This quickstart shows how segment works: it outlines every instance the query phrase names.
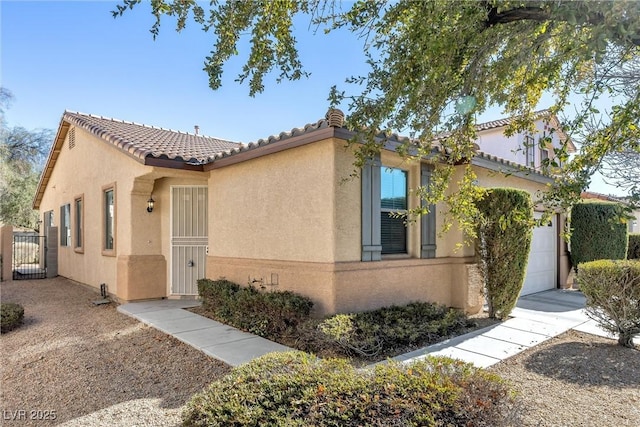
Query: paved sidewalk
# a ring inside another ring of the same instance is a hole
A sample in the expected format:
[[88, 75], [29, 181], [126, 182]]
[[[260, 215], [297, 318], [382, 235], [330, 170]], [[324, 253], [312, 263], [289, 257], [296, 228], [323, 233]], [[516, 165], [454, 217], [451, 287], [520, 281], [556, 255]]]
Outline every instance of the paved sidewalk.
[[[584, 314], [585, 298], [581, 292], [570, 290], [552, 290], [520, 298], [510, 318], [505, 322], [395, 357], [396, 361], [409, 362], [423, 358], [427, 355], [440, 355], [460, 359], [480, 367], [488, 367], [572, 329], [611, 338], [609, 334], [599, 328], [596, 323]], [[200, 301], [188, 300], [156, 300], [120, 305], [118, 310], [166, 333], [232, 366], [237, 366], [269, 352], [292, 350], [290, 348], [190, 312], [183, 309], [200, 305]]]
[[193, 300], [154, 300], [142, 302], [129, 303], [118, 306], [117, 311], [135, 318], [142, 322], [173, 336], [179, 340], [207, 354], [232, 366], [237, 366], [270, 352], [291, 350], [290, 348], [204, 317], [183, 309], [199, 306], [201, 302]]
[[504, 322], [409, 353], [395, 357], [394, 360], [409, 362], [421, 359], [428, 355], [440, 355], [460, 359], [480, 367], [488, 367], [572, 329], [611, 338], [609, 334], [598, 327], [594, 321], [588, 318], [583, 309], [585, 305], [585, 297], [581, 292], [570, 290], [550, 290], [520, 298], [510, 318]]

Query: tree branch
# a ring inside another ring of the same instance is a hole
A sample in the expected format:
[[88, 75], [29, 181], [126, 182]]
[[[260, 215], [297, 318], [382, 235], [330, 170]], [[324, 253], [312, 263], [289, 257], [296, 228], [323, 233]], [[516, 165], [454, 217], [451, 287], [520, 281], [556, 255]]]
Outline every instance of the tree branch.
[[[491, 5], [485, 1], [484, 4], [488, 11], [487, 18], [485, 22], [485, 28], [490, 28], [497, 25], [520, 21], [534, 21], [538, 22], [553, 21], [559, 21], [568, 22], [568, 19], [553, 15], [549, 10], [534, 6], [524, 6], [499, 12], [497, 7]], [[599, 25], [604, 23], [604, 16], [599, 13], [590, 13], [583, 11], [579, 16], [578, 22], [594, 26]], [[634, 37], [629, 39], [634, 46], [640, 46], [640, 38]]]

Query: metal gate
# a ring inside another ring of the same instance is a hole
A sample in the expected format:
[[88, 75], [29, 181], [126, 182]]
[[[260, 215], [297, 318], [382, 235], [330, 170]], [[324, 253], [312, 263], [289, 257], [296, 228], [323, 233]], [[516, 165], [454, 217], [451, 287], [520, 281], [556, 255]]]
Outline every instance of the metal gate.
[[196, 280], [206, 277], [206, 253], [208, 241], [207, 226], [207, 186], [171, 186], [171, 287], [170, 291], [171, 295], [198, 295]]
[[29, 234], [17, 233], [13, 235], [12, 260], [12, 272], [14, 280], [38, 279], [42, 279], [46, 278], [46, 237], [37, 235]]

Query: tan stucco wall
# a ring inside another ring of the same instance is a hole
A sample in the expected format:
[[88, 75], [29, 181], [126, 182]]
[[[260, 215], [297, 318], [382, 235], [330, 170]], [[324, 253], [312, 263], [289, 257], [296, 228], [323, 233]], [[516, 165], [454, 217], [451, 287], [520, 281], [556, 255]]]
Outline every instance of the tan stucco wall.
[[[107, 143], [97, 139], [81, 129], [77, 128], [75, 148], [69, 149], [67, 138], [63, 145], [40, 205], [40, 213], [41, 219], [46, 211], [52, 210], [54, 214], [54, 225], [60, 227], [60, 207], [66, 204], [71, 204], [71, 246], [59, 247], [58, 262], [58, 273], [73, 280], [97, 287], [102, 283], [106, 283], [110, 293], [118, 295], [116, 272], [117, 253], [129, 254], [130, 246], [127, 238], [131, 233], [131, 226], [123, 220], [130, 216], [132, 183], [134, 175], [144, 173], [144, 166], [129, 158]], [[116, 256], [106, 256], [102, 254], [103, 230], [103, 187], [116, 183]], [[75, 235], [75, 224], [74, 199], [82, 194], [84, 201], [84, 245], [82, 254], [74, 249]]]
[[13, 234], [13, 227], [5, 225], [0, 227], [0, 255], [2, 258], [2, 270], [0, 275], [3, 281], [12, 280], [12, 256]]
[[[345, 149], [345, 141], [330, 139], [211, 171], [209, 182], [209, 255], [207, 259], [207, 276], [214, 279], [224, 277], [240, 284], [264, 285], [266, 289], [292, 290], [314, 299], [316, 315], [348, 311], [358, 311], [417, 300], [432, 301], [476, 312], [481, 308], [478, 286], [473, 286], [472, 261], [463, 251], [454, 250], [459, 235], [453, 231], [437, 238], [438, 258], [430, 260], [420, 259], [420, 235], [419, 220], [408, 226], [408, 256], [376, 262], [361, 262], [361, 180], [352, 176], [354, 158], [351, 149]], [[420, 202], [414, 192], [420, 184], [420, 163], [403, 161], [396, 153], [384, 151], [381, 155], [382, 166], [408, 170], [409, 208], [417, 207]]]
[[[306, 262], [352, 262], [361, 260], [361, 177], [352, 177], [354, 158], [351, 149], [346, 149], [344, 140], [326, 140], [212, 171], [209, 181], [209, 207], [210, 255], [222, 257], [301, 261]], [[420, 184], [420, 163], [402, 160], [396, 153], [385, 151], [380, 155], [383, 166], [407, 170], [409, 179], [409, 208], [416, 208], [420, 202], [415, 193]], [[456, 244], [462, 240], [454, 227], [453, 231], [437, 237], [437, 257], [468, 257], [466, 252], [457, 250]], [[420, 235], [419, 220], [408, 225], [408, 257], [418, 258], [420, 251]], [[437, 229], [442, 229], [442, 215], [437, 215]], [[441, 213], [445, 205], [437, 205], [437, 211]]]
[[[54, 210], [54, 226], [60, 226], [60, 207], [65, 204], [71, 204], [71, 247], [59, 247], [58, 274], [99, 289], [100, 283], [106, 283], [110, 294], [123, 301], [163, 297], [167, 295], [170, 257], [169, 238], [170, 198], [170, 185], [207, 185], [207, 174], [202, 173], [146, 166], [131, 158], [118, 149], [76, 127], [76, 142], [73, 149], [69, 149], [67, 140], [63, 145], [40, 205], [41, 219], [46, 211]], [[116, 249], [113, 254], [105, 255], [102, 250], [103, 236], [103, 188], [115, 183], [116, 195]], [[75, 249], [75, 219], [74, 200], [82, 195], [84, 206], [84, 245], [81, 252]], [[151, 194], [155, 198], [155, 210], [151, 213], [146, 212], [147, 202]]]
[[[316, 315], [365, 310], [393, 304], [401, 304], [416, 300], [433, 301], [475, 313], [482, 309], [482, 282], [474, 262], [472, 246], [460, 246], [464, 237], [455, 224], [448, 233], [441, 233], [444, 222], [445, 204], [436, 205], [437, 247], [435, 259], [420, 259], [420, 220], [408, 225], [408, 256], [374, 262], [361, 262], [361, 183], [359, 177], [349, 178], [353, 168], [353, 155], [340, 140], [327, 140], [213, 171], [210, 180], [210, 255], [207, 260], [207, 275], [213, 279], [223, 277], [244, 285], [249, 283], [269, 289], [290, 290], [314, 299]], [[547, 185], [514, 176], [509, 177], [478, 167], [473, 167], [480, 185], [486, 187], [513, 187], [527, 190], [536, 202]], [[420, 163], [402, 160], [396, 153], [384, 151], [381, 155], [382, 167], [400, 168], [408, 172], [409, 208], [417, 207], [420, 201], [414, 192], [420, 184]], [[457, 192], [456, 183], [462, 178], [465, 166], [456, 167], [448, 192]], [[566, 274], [566, 253], [559, 250], [561, 275]], [[318, 207], [309, 213], [308, 206]]]
[[326, 140], [219, 169], [212, 170], [209, 181], [209, 255], [214, 256], [275, 260], [286, 260], [310, 262], [333, 262], [336, 258], [335, 222], [334, 215], [336, 205], [335, 162], [335, 141]]
[[214, 257], [209, 256], [207, 260], [207, 272], [209, 277], [215, 279], [223, 277], [234, 282], [244, 285], [249, 283], [259, 288], [263, 286], [264, 290], [288, 290], [307, 296], [314, 301], [313, 315], [322, 316], [342, 312], [361, 311], [419, 300], [435, 302], [463, 309], [473, 314], [482, 309], [481, 286], [474, 274], [473, 258], [447, 258], [427, 260], [409, 259], [367, 262], [313, 263], [306, 262]]
[[476, 173], [479, 185], [486, 188], [505, 187], [517, 188], [529, 192], [535, 205], [542, 198], [542, 193], [548, 188], [546, 184], [536, 182], [512, 175], [508, 176], [501, 172], [491, 171], [487, 169], [479, 167], [473, 167], [474, 172]]

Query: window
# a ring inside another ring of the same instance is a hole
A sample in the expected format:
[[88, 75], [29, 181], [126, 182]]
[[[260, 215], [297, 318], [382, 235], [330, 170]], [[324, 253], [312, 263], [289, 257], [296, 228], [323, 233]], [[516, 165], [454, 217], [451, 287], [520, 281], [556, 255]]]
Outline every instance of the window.
[[[381, 166], [379, 154], [365, 161], [361, 174], [361, 206], [362, 220], [361, 260], [365, 262], [382, 260], [382, 254], [409, 254], [408, 239], [408, 230], [405, 224], [405, 218], [390, 216], [389, 212], [405, 212], [408, 208], [408, 172], [398, 169], [392, 169]], [[434, 205], [428, 205], [429, 213], [420, 218], [420, 252], [413, 255], [424, 259], [436, 257], [436, 210]], [[420, 185], [426, 188], [430, 187], [433, 166], [425, 163], [420, 166]], [[422, 207], [426, 207], [426, 202], [421, 200]]]
[[83, 247], [83, 228], [84, 224], [83, 198], [82, 196], [75, 198], [75, 205], [74, 209], [75, 213], [75, 225], [74, 229], [75, 233], [75, 240], [74, 244], [76, 251], [82, 251]]
[[526, 165], [530, 167], [535, 167], [535, 142], [532, 136], [527, 135], [524, 139], [524, 144], [526, 155]]
[[103, 216], [104, 220], [104, 230], [103, 251], [107, 254], [112, 254], [115, 249], [115, 187], [108, 187], [103, 190], [104, 210]]
[[549, 159], [549, 150], [547, 149], [541, 149], [540, 152], [540, 163], [541, 167], [543, 167], [545, 166], [545, 162]]
[[70, 246], [71, 242], [70, 214], [70, 204], [67, 204], [60, 207], [60, 246]]
[[382, 254], [402, 254], [407, 253], [407, 229], [405, 225], [405, 218], [401, 216], [393, 215], [395, 213], [404, 213], [407, 209], [407, 172], [399, 169], [382, 168], [381, 173], [381, 234]]

